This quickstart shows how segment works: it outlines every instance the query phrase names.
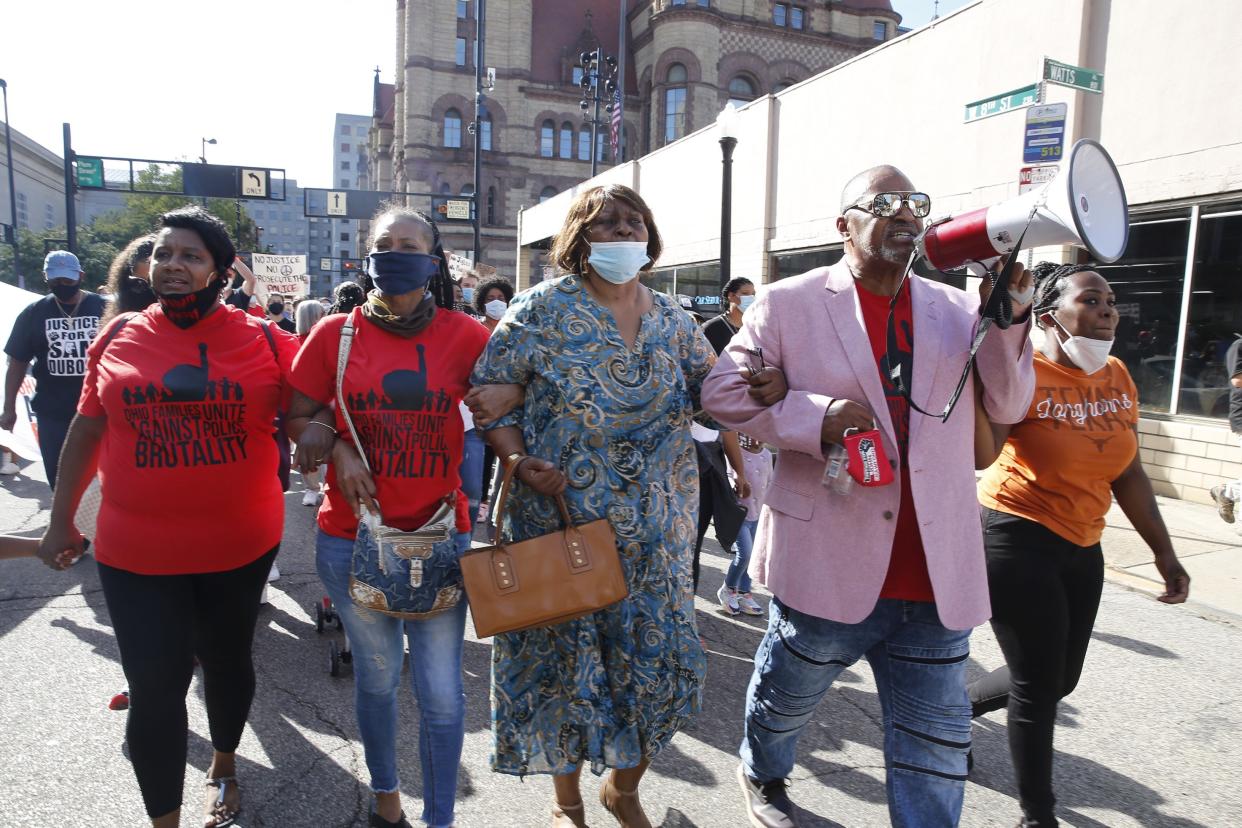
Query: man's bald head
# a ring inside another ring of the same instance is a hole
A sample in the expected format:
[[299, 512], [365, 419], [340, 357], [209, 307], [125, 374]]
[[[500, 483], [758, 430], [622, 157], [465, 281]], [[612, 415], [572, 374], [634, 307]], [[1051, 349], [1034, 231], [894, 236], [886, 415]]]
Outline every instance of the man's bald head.
[[908, 178], [901, 170], [891, 165], [879, 165], [863, 171], [859, 173], [849, 180], [843, 189], [841, 199], [841, 210], [843, 214], [849, 207], [857, 204], [867, 196], [880, 192], [893, 191], [911, 192], [913, 186]]

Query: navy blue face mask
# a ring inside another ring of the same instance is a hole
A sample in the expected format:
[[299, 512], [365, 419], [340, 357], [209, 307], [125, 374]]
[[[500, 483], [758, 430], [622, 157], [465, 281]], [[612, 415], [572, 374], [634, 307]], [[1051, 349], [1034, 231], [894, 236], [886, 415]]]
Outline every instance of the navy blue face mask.
[[385, 295], [394, 296], [425, 288], [433, 276], [440, 271], [440, 258], [428, 254], [397, 251], [372, 252], [367, 258], [367, 271], [379, 291]]

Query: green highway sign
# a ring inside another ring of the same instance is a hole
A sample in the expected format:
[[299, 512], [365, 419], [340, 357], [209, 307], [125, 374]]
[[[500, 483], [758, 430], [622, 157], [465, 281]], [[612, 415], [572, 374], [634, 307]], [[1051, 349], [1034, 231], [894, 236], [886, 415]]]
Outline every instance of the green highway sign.
[[1033, 84], [988, 98], [966, 104], [964, 122], [968, 123], [1003, 113], [1009, 111], [1034, 105], [1040, 102], [1040, 84]]
[[1059, 62], [1046, 57], [1043, 61], [1043, 79], [1050, 83], [1069, 87], [1083, 91], [1098, 94], [1103, 92], [1104, 73], [1098, 71]]
[[103, 165], [102, 158], [78, 156], [76, 160], [77, 168], [77, 183], [79, 187], [104, 189]]

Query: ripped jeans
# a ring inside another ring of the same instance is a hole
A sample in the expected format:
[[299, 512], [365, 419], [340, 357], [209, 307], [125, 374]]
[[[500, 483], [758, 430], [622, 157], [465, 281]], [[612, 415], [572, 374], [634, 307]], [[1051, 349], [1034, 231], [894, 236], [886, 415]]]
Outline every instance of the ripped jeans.
[[316, 557], [317, 571], [343, 622], [353, 654], [356, 714], [373, 792], [388, 793], [400, 790], [397, 771], [398, 699], [405, 640], [409, 642], [411, 684], [419, 715], [419, 752], [422, 775], [423, 821], [432, 827], [452, 825], [458, 772], [464, 737], [465, 705], [462, 672], [462, 659], [466, 606], [464, 599], [458, 606], [423, 620], [407, 621], [361, 608], [348, 596], [353, 541], [318, 531]]

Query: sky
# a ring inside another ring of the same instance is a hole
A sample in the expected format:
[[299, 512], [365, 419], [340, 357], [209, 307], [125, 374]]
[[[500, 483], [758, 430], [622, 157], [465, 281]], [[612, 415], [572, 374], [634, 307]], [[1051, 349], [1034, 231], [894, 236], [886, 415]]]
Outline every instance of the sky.
[[[0, 77], [8, 81], [9, 109], [13, 127], [61, 155], [63, 122], [71, 123], [74, 150], [81, 155], [191, 161], [199, 156], [202, 138], [216, 138], [217, 145], [205, 147], [208, 162], [283, 169], [303, 187], [331, 187], [334, 114], [370, 114], [374, 68], [379, 65], [383, 82], [393, 82], [395, 55], [395, 3], [391, 0], [215, 0], [206, 3], [172, 0], [13, 0], [0, 25]], [[930, 20], [935, 0], [891, 0], [907, 27], [919, 27]], [[965, 5], [970, 0], [940, 0], [941, 15]]]
[[218, 143], [205, 149], [210, 163], [282, 168], [302, 186], [331, 186], [334, 115], [338, 112], [371, 115], [374, 68], [379, 65], [383, 82], [392, 82], [395, 57], [395, 3], [391, 0], [215, 0], [206, 3], [180, 0], [12, 0], [0, 21], [0, 78], [7, 80], [9, 111], [13, 127], [60, 155], [63, 147], [62, 123], [71, 123], [74, 150], [80, 155], [173, 160], [197, 160], [201, 138], [215, 138]]

